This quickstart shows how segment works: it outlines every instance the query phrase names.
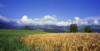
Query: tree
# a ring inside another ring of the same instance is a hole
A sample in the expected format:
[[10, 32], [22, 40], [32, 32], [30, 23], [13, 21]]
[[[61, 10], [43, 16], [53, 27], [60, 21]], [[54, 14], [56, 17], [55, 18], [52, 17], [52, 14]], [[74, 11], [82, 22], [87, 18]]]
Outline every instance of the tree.
[[30, 26], [27, 25], [23, 28], [26, 29], [31, 29]]
[[78, 28], [76, 24], [71, 24], [70, 27], [70, 32], [75, 32], [73, 33], [78, 32]]
[[84, 28], [84, 32], [90, 33], [94, 31], [93, 30], [92, 31], [91, 26], [87, 26]]

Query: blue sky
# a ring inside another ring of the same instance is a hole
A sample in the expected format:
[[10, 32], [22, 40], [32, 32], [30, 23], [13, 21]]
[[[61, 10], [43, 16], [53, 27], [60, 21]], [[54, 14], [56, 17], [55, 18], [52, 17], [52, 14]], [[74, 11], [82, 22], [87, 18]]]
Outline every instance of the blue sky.
[[[98, 25], [100, 24], [99, 22], [100, 20], [99, 21], [100, 17], [100, 1], [98, 0], [0, 0], [0, 14], [3, 15], [2, 19], [1, 17], [2, 21], [4, 19], [3, 17], [4, 17], [9, 20], [10, 19], [14, 20], [17, 19], [17, 22], [21, 22], [19, 23], [25, 22], [30, 20], [28, 19], [32, 19], [31, 21], [34, 19], [38, 18], [39, 20], [39, 21], [46, 18], [44, 18], [45, 16], [49, 17], [49, 18], [46, 20], [51, 19], [50, 16], [53, 19], [56, 19], [57, 24], [57, 25], [60, 24], [64, 24], [64, 23], [66, 24], [65, 27], [68, 23], [68, 25], [71, 24], [71, 23], [80, 24], [79, 22], [86, 24], [86, 21], [92, 21], [94, 22], [90, 22], [94, 24], [95, 21], [97, 26]], [[24, 16], [28, 17], [26, 21], [25, 20], [23, 21], [18, 21], [23, 19], [22, 18], [22, 17], [26, 17]], [[71, 20], [71, 22], [69, 23], [68, 19], [69, 20]], [[50, 21], [54, 22], [52, 20]], [[94, 18], [95, 20], [92, 19]], [[55, 24], [56, 24], [56, 23], [52, 23]], [[97, 19], [99, 20], [96, 20]]]

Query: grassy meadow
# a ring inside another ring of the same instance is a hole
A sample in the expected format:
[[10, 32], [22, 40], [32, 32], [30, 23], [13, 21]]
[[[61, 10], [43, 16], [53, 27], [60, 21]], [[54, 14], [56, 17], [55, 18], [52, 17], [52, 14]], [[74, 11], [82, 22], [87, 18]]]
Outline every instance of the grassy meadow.
[[32, 51], [34, 49], [31, 49], [31, 50], [24, 46], [22, 41], [21, 43], [20, 41], [21, 37], [23, 37], [27, 35], [41, 34], [46, 34], [47, 32], [38, 31], [32, 30], [15, 30], [11, 29], [13, 30], [9, 29], [0, 29], [0, 51]]
[[100, 49], [100, 33], [49, 33], [40, 31], [30, 30], [12, 30], [0, 29], [0, 51], [99, 51]]

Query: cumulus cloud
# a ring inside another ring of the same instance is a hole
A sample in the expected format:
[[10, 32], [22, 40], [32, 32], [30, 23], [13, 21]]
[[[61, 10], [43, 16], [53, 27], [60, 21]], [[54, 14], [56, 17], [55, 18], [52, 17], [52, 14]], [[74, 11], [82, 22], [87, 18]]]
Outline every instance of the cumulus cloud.
[[75, 21], [73, 21], [74, 24], [81, 25], [100, 25], [99, 20], [100, 22], [100, 16], [96, 17], [89, 17], [82, 19], [81, 19], [78, 17], [74, 17]]
[[29, 18], [25, 15], [21, 18], [22, 19], [17, 21], [18, 25], [29, 25], [27, 24], [32, 25], [47, 25], [45, 24], [49, 25], [53, 25], [56, 24], [57, 20], [57, 19], [49, 15], [47, 15], [40, 19], [39, 18], [35, 18], [33, 19]]
[[68, 22], [60, 21], [62, 22], [57, 22], [56, 25], [61, 26], [67, 26], [68, 24]]
[[58, 22], [57, 21], [56, 25], [61, 26], [67, 26], [71, 24], [72, 24], [71, 20], [69, 20], [65, 22], [64, 21]]
[[24, 15], [21, 20], [22, 23], [26, 24], [30, 24], [34, 21], [33, 20], [29, 18], [25, 15]]
[[93, 24], [98, 25], [99, 25], [98, 21], [96, 20], [94, 20]]
[[78, 17], [74, 17], [75, 20], [74, 21], [70, 20], [64, 21], [57, 21], [56, 16], [57, 15], [49, 16], [51, 15], [47, 15], [42, 18], [36, 18], [32, 19], [30, 18], [26, 15], [22, 16], [22, 18], [20, 19], [8, 19], [5, 17], [1, 15], [0, 16], [0, 20], [2, 20], [6, 22], [13, 22], [17, 25], [52, 25], [63, 26], [67, 26], [71, 24], [77, 24], [78, 26], [81, 25], [93, 25], [91, 24], [96, 25], [100, 25], [100, 21], [99, 23], [100, 19], [100, 17], [95, 17], [97, 18], [93, 17], [89, 17], [82, 19]]
[[4, 5], [0, 4], [0, 7], [4, 7]]
[[92, 17], [88, 17], [83, 20], [91, 21], [90, 24], [96, 25], [100, 25], [100, 21], [99, 23], [100, 19], [100, 16], [94, 17], [96, 16]]
[[74, 17], [75, 21], [73, 21], [73, 24], [82, 25], [87, 25], [88, 24], [87, 20], [81, 19], [78, 17]]

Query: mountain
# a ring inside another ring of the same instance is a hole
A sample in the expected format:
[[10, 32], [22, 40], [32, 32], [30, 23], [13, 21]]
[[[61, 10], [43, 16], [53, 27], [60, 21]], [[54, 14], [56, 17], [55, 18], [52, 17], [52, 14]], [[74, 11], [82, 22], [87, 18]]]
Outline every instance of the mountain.
[[55, 33], [66, 32], [60, 29], [42, 29], [46, 32], [50, 32]]
[[91, 26], [93, 31], [95, 32], [99, 32], [100, 34], [100, 25], [93, 25]]
[[[35, 30], [47, 32], [57, 33], [60, 32], [66, 32], [60, 28], [62, 28], [63, 27], [52, 25], [32, 25], [34, 26], [30, 26], [31, 30]], [[20, 26], [22, 27], [18, 27], [18, 29], [24, 29], [24, 26]]]
[[[51, 32], [70, 32], [70, 26], [63, 26], [49, 25], [30, 25], [30, 29], [31, 28], [30, 30], [36, 30], [40, 31]], [[11, 24], [6, 23], [4, 22], [0, 22], [0, 29], [24, 29], [24, 26], [14, 26]], [[95, 32], [99, 32], [100, 34], [100, 25], [91, 25], [92, 30]], [[84, 26], [78, 26], [78, 32], [83, 32], [86, 25], [82, 25]]]
[[[100, 25], [91, 25], [92, 30], [95, 32], [96, 32], [100, 33]], [[85, 27], [86, 26], [78, 26], [78, 30], [79, 32], [83, 32]]]
[[15, 29], [15, 28], [9, 25], [5, 24], [1, 22], [0, 23], [0, 29]]

